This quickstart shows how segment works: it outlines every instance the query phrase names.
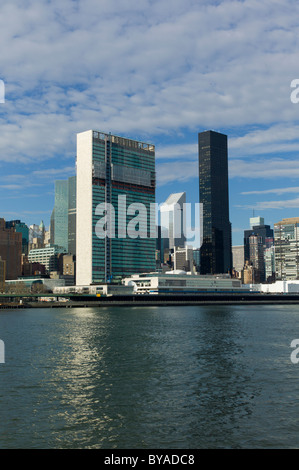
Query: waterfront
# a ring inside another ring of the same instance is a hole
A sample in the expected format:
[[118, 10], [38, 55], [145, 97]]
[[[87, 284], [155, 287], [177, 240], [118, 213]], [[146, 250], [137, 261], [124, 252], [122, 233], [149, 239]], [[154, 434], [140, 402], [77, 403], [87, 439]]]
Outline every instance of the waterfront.
[[288, 448], [297, 448], [299, 443], [299, 365], [291, 362], [291, 341], [299, 336], [298, 319], [299, 311], [296, 305], [213, 305], [207, 306], [108, 307], [95, 308], [0, 310], [0, 338], [5, 343], [5, 363], [0, 365], [0, 448], [87, 448], [122, 449]]

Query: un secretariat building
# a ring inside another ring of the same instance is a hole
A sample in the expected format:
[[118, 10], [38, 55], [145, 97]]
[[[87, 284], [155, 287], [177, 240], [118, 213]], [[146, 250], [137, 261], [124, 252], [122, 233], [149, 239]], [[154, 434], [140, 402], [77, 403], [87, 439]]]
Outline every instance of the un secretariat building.
[[[91, 130], [77, 134], [77, 184], [76, 269], [77, 273], [76, 280], [76, 285], [87, 285], [104, 282], [109, 282], [133, 274], [145, 272], [155, 271], [155, 259], [156, 239], [151, 236], [151, 203], [155, 204], [155, 149], [154, 145], [144, 143], [105, 133]], [[129, 223], [133, 216], [127, 209], [130, 205], [142, 203], [146, 210], [146, 219], [147, 235], [135, 238], [123, 235], [123, 230]], [[107, 213], [114, 225], [114, 232], [113, 236], [98, 237], [97, 226], [105, 213], [98, 210], [106, 204], [113, 207], [113, 214]], [[126, 206], [119, 207], [119, 195]], [[118, 233], [121, 226], [122, 234]]]

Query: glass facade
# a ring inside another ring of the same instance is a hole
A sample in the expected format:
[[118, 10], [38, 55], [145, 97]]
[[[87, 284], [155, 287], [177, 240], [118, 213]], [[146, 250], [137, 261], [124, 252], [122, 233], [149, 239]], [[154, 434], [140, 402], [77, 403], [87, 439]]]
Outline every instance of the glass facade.
[[68, 178], [68, 253], [75, 255], [76, 253], [76, 176]]
[[[271, 229], [269, 225], [264, 225], [264, 219], [259, 217], [250, 219], [251, 229], [244, 231], [244, 258], [245, 262], [247, 261], [254, 266], [258, 273], [256, 282], [264, 282], [266, 279], [265, 267], [264, 258], [264, 251], [266, 247], [266, 239], [273, 239], [273, 229]], [[251, 225], [257, 222], [262, 222], [262, 225]]]
[[[115, 279], [137, 273], [155, 271], [155, 261], [156, 239], [150, 237], [151, 220], [150, 216], [151, 210], [150, 204], [155, 202], [155, 151], [154, 146], [131, 140], [94, 131], [92, 143], [92, 161], [93, 167], [92, 190], [92, 283], [107, 282]], [[114, 218], [109, 221], [114, 221], [115, 232], [113, 237], [99, 238], [96, 232], [96, 226], [103, 215], [97, 214], [97, 206], [103, 203], [110, 203], [114, 210]], [[146, 232], [135, 238], [127, 236], [127, 229], [137, 215], [140, 222], [139, 226], [146, 227]], [[129, 205], [142, 203], [147, 212], [138, 211], [133, 213], [128, 211]], [[120, 199], [125, 197], [125, 206], [120, 205]]]
[[50, 239], [51, 243], [64, 248], [65, 251], [76, 255], [76, 176], [68, 178], [67, 180], [61, 180], [55, 181], [55, 205], [51, 216], [50, 229]]
[[275, 257], [275, 268], [276, 280], [299, 280], [299, 218], [294, 218], [292, 219], [284, 219], [276, 224], [274, 224], [274, 235]]
[[55, 182], [55, 203], [54, 224], [55, 228], [54, 235], [54, 244], [58, 246], [63, 247], [66, 252], [68, 249], [68, 180], [59, 180]]
[[214, 274], [231, 272], [232, 266], [231, 239], [231, 225], [229, 219], [229, 200], [228, 177], [228, 165], [227, 136], [213, 131], [206, 131], [198, 134], [199, 158], [199, 175], [200, 201], [203, 205], [203, 243], [201, 248], [200, 263], [201, 274]]

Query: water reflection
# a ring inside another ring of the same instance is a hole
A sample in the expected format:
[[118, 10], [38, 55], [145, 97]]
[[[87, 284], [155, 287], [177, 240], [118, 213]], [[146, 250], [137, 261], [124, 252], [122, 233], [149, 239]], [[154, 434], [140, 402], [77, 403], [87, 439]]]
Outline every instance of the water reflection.
[[[292, 316], [281, 319], [282, 311], [278, 309], [277, 316], [268, 317], [270, 310], [256, 312], [246, 307], [176, 307], [78, 309], [30, 311], [18, 317], [14, 326], [10, 325], [10, 332], [17, 341], [21, 340], [21, 324], [23, 343], [14, 361], [10, 356], [0, 391], [0, 418], [4, 430], [0, 435], [0, 446], [8, 447], [95, 448], [195, 448], [242, 447], [248, 442], [268, 443], [267, 434], [271, 418], [277, 441], [282, 439], [280, 418], [276, 416], [276, 409], [284, 423], [289, 423], [289, 436], [297, 426], [292, 417], [299, 407], [296, 395], [299, 391], [295, 370], [281, 361], [282, 341], [293, 332]], [[31, 338], [24, 349], [24, 338]]]

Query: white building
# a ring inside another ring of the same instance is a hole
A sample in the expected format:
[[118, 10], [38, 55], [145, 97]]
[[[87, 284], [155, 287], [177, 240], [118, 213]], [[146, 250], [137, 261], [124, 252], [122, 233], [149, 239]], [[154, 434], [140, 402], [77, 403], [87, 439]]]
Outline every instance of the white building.
[[161, 218], [161, 227], [162, 233], [164, 237], [169, 239], [169, 249], [173, 249], [175, 247], [184, 247], [186, 239], [186, 214], [184, 208], [184, 204], [186, 204], [186, 192], [171, 194], [165, 202], [160, 206]]
[[41, 264], [45, 266], [47, 272], [49, 273], [53, 271], [58, 271], [58, 255], [62, 253], [67, 253], [64, 249], [55, 245], [49, 245], [45, 248], [33, 249], [29, 251], [28, 257], [28, 261], [33, 263], [36, 262]]
[[194, 274], [189, 274], [183, 271], [170, 271], [164, 274], [154, 273], [134, 275], [123, 280], [124, 284], [129, 286], [133, 286], [135, 293], [150, 293], [154, 294], [163, 293], [188, 293], [211, 292], [228, 292], [232, 291], [236, 292], [245, 290], [242, 285], [240, 280], [231, 278], [224, 275], [206, 276], [202, 276]]

